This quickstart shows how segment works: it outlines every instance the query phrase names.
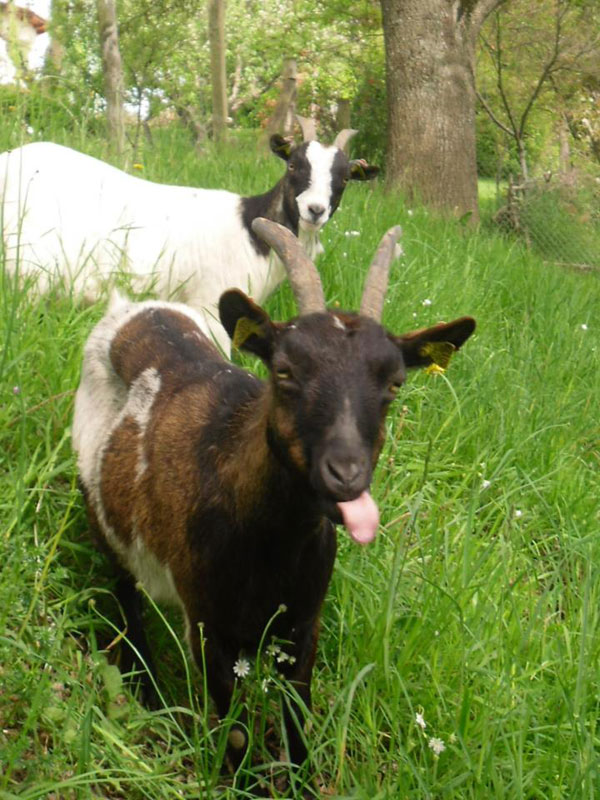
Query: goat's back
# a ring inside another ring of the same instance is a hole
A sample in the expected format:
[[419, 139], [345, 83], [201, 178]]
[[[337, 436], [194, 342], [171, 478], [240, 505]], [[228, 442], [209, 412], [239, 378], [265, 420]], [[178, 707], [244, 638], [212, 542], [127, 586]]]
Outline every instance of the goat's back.
[[227, 191], [158, 184], [128, 174], [97, 159], [51, 142], [31, 143], [0, 155], [0, 201], [2, 208], [6, 263], [9, 270], [27, 277], [37, 291], [44, 294], [57, 280], [75, 295], [94, 302], [118, 272], [126, 276], [135, 292], [150, 289], [162, 300], [174, 296], [200, 309], [215, 307], [221, 292], [231, 287], [262, 289], [266, 262], [256, 252], [242, 222], [239, 195]]

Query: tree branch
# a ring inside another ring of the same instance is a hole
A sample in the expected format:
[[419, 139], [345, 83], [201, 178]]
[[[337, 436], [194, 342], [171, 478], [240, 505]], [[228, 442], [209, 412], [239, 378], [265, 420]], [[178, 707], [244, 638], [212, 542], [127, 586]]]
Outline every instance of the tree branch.
[[503, 131], [510, 136], [514, 138], [514, 132], [509, 128], [500, 120], [496, 116], [490, 106], [485, 99], [481, 93], [477, 91], [476, 94], [477, 98], [484, 108], [488, 114], [491, 120]]
[[553, 68], [559, 58], [561, 41], [562, 24], [562, 20], [566, 13], [568, 6], [565, 5], [561, 14], [560, 1], [557, 4], [557, 12], [555, 18], [554, 44], [552, 53], [548, 61], [544, 66], [535, 88], [521, 116], [519, 127], [519, 137], [522, 138], [524, 131], [526, 122], [532, 107], [540, 93], [544, 84], [553, 70]]
[[496, 31], [496, 44], [493, 48], [482, 35], [481, 38], [495, 66], [496, 76], [496, 82], [502, 104], [511, 126], [512, 130], [496, 122], [504, 130], [511, 135], [514, 139], [518, 139], [518, 131], [504, 87], [502, 63], [502, 41], [500, 20], [500, 16], [497, 14]]

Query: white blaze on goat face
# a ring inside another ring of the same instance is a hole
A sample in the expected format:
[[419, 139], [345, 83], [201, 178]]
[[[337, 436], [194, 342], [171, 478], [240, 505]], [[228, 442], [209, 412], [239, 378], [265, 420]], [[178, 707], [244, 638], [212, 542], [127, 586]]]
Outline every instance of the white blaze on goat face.
[[[333, 166], [336, 156], [341, 151], [335, 146], [326, 147], [315, 141], [309, 144], [305, 154], [311, 166], [309, 187], [296, 197], [300, 218], [300, 228], [307, 231], [317, 230], [325, 224], [331, 215], [332, 207], [332, 188]], [[317, 215], [318, 209], [322, 209], [321, 213]]]

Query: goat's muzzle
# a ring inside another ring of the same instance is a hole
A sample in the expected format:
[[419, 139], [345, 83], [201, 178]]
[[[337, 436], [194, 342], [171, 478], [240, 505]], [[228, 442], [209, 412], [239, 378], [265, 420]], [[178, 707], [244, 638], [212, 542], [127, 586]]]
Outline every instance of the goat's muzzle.
[[314, 476], [315, 482], [319, 484], [321, 493], [325, 495], [324, 506], [326, 515], [335, 523], [343, 523], [354, 541], [360, 544], [366, 544], [374, 540], [379, 522], [379, 513], [376, 505], [368, 491], [372, 474], [370, 463], [365, 456], [329, 448], [318, 460]]
[[323, 215], [326, 211], [326, 207], [321, 204], [313, 203], [308, 206], [308, 211], [311, 217], [310, 222], [317, 224], [319, 220]]

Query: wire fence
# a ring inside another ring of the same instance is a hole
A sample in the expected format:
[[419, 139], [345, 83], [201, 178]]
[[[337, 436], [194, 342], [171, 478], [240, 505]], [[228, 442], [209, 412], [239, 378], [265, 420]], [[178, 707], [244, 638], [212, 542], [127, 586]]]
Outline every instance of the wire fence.
[[546, 261], [585, 270], [600, 270], [600, 180], [592, 177], [581, 178], [574, 174], [557, 178], [547, 175], [542, 179], [516, 183], [509, 181], [505, 204], [495, 214], [494, 221], [504, 230], [522, 237], [528, 246], [538, 252]]

